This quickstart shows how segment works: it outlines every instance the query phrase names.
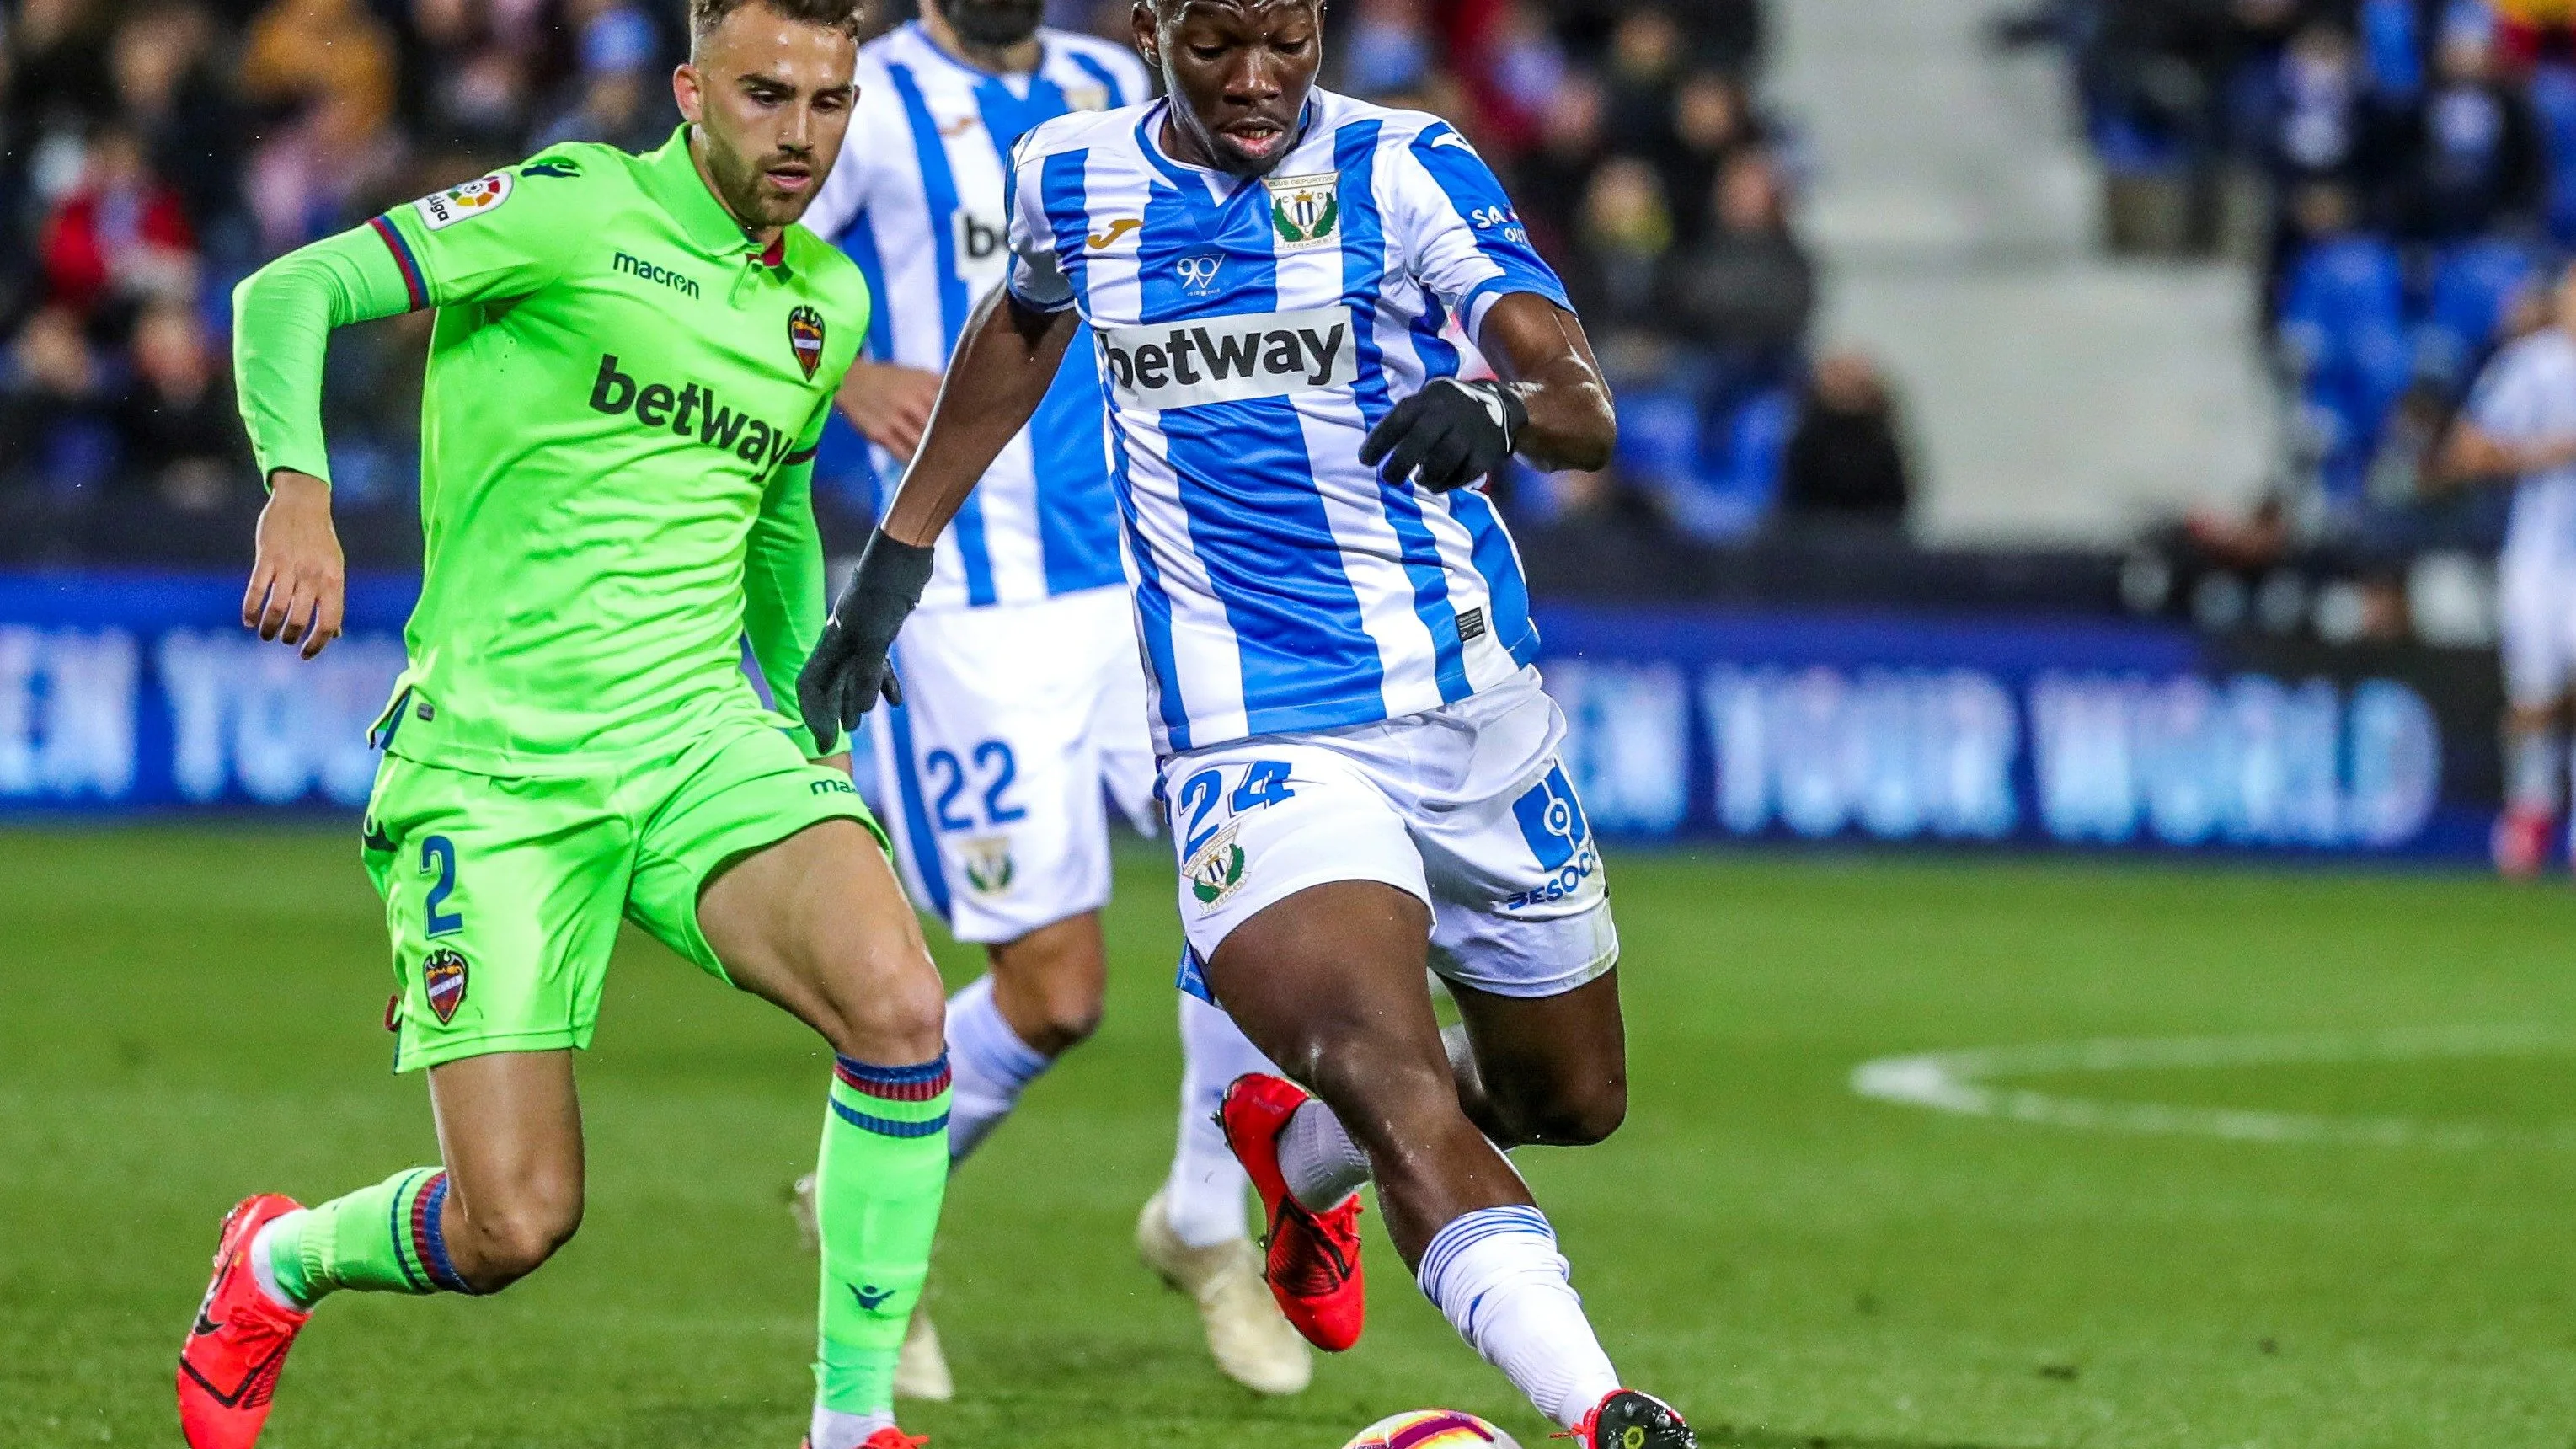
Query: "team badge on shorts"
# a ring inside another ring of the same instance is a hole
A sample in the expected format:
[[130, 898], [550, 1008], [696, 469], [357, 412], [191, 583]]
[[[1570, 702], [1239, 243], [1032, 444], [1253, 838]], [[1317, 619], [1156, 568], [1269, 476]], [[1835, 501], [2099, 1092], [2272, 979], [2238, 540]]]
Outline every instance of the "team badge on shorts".
[[1183, 870], [1190, 883], [1191, 892], [1203, 911], [1212, 910], [1239, 890], [1245, 880], [1247, 857], [1238, 840], [1239, 825], [1229, 825], [1184, 864]]
[[970, 888], [979, 896], [996, 896], [1007, 892], [1016, 881], [1015, 861], [1008, 837], [986, 837], [968, 841], [963, 849], [962, 872]]
[[514, 184], [512, 176], [505, 172], [497, 172], [424, 197], [413, 204], [427, 229], [435, 231], [495, 210], [509, 198]]
[[441, 948], [434, 951], [425, 959], [422, 969], [427, 1003], [442, 1026], [451, 1023], [466, 996], [469, 978], [468, 963], [462, 955], [452, 949]]
[[822, 361], [825, 342], [825, 325], [822, 315], [811, 306], [797, 306], [789, 315], [787, 322], [788, 338], [799, 365], [808, 381], [814, 377]]
[[1264, 179], [1272, 201], [1276, 254], [1288, 254], [1333, 246], [1339, 242], [1338, 172]]

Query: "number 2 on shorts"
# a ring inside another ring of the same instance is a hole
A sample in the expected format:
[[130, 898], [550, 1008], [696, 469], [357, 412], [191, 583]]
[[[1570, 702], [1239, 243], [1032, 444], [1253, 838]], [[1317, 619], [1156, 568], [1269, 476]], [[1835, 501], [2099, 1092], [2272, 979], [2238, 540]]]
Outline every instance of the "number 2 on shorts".
[[462, 931], [465, 924], [461, 913], [441, 910], [456, 887], [456, 854], [452, 842], [444, 836], [431, 835], [422, 841], [420, 870], [423, 875], [435, 874], [439, 877], [428, 894], [425, 905], [425, 934], [432, 939]]

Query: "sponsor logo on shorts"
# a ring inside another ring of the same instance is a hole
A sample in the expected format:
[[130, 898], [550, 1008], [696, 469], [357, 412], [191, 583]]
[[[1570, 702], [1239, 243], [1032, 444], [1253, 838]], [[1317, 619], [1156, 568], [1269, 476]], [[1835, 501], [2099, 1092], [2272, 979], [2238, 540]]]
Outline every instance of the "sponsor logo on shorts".
[[1157, 411], [1347, 387], [1357, 383], [1358, 362], [1347, 308], [1320, 308], [1256, 314], [1238, 314], [1172, 323], [1114, 328], [1094, 335], [1119, 407], [1137, 411]]
[[1507, 897], [1501, 904], [1504, 910], [1518, 910], [1565, 900], [1581, 892], [1600, 870], [1600, 862], [1580, 800], [1560, 766], [1552, 766], [1544, 777], [1513, 804], [1514, 815], [1540, 869], [1548, 874], [1543, 884]]
[[1247, 856], [1238, 839], [1240, 825], [1228, 825], [1184, 864], [1183, 871], [1190, 884], [1191, 891], [1203, 911], [1212, 910], [1240, 890], [1246, 876]]
[[510, 197], [514, 180], [507, 172], [496, 172], [481, 178], [423, 197], [413, 204], [427, 229], [435, 231], [496, 210]]
[[809, 782], [809, 793], [817, 796], [835, 794], [856, 794], [855, 787], [850, 780], [839, 778], [819, 778]]
[[[763, 474], [785, 459], [794, 446], [794, 431], [749, 416], [720, 401], [715, 389], [693, 381], [676, 388], [662, 382], [646, 382], [621, 370], [619, 356], [607, 353], [602, 360], [588, 404], [594, 411], [611, 416], [630, 415], [645, 427], [696, 440], [699, 444], [732, 454]], [[815, 342], [819, 362], [820, 333], [818, 321]]]
[[422, 969], [426, 1001], [442, 1026], [452, 1023], [466, 996], [469, 983], [469, 969], [467, 959], [454, 949], [441, 948], [432, 952], [424, 961]]
[[962, 872], [971, 890], [977, 895], [992, 896], [1007, 893], [1016, 881], [1016, 864], [1008, 837], [984, 837], [968, 841], [962, 848]]

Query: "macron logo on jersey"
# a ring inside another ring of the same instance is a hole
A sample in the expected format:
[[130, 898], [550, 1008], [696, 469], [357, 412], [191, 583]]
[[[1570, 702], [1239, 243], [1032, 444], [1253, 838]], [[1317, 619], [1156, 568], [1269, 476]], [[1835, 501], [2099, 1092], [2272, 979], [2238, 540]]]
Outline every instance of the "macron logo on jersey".
[[1343, 307], [1195, 319], [1180, 323], [1115, 328], [1096, 334], [1118, 406], [1125, 410], [1157, 411], [1355, 386], [1358, 376], [1357, 350], [1350, 335], [1351, 313]]
[[597, 412], [612, 416], [631, 413], [640, 424], [686, 438], [693, 435], [700, 444], [730, 452], [763, 474], [780, 462], [793, 447], [794, 433], [720, 404], [714, 390], [694, 382], [677, 389], [662, 383], [639, 383], [635, 377], [618, 370], [619, 357], [605, 354], [588, 403]]

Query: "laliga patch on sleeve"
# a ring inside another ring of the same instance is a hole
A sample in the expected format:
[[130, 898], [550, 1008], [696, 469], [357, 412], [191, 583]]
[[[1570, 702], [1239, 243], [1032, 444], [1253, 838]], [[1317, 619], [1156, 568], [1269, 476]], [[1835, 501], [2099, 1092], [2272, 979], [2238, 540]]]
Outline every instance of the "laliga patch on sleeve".
[[433, 231], [491, 212], [503, 204], [513, 192], [513, 179], [507, 172], [497, 172], [421, 198], [413, 204], [424, 224]]

